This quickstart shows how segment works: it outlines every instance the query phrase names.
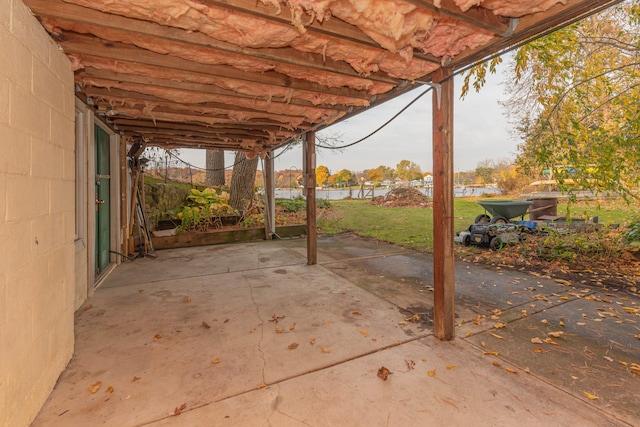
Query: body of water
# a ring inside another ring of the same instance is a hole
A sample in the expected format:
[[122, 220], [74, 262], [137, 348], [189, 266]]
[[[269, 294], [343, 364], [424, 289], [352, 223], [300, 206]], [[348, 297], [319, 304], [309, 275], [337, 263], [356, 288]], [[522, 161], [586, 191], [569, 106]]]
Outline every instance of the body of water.
[[[316, 198], [332, 200], [337, 200], [344, 199], [349, 197], [354, 198], [362, 198], [362, 194], [359, 188], [352, 189], [328, 189], [316, 190]], [[454, 197], [461, 197], [479, 196], [483, 194], [487, 194], [496, 195], [501, 193], [498, 189], [485, 187], [477, 188], [454, 188]], [[302, 189], [275, 189], [275, 197], [281, 199], [292, 199], [302, 195]], [[429, 197], [432, 197], [432, 188], [426, 187], [417, 187], [417, 190]], [[385, 188], [376, 188], [373, 193], [376, 196], [384, 196], [391, 189]], [[365, 189], [365, 198], [371, 199], [371, 189]]]

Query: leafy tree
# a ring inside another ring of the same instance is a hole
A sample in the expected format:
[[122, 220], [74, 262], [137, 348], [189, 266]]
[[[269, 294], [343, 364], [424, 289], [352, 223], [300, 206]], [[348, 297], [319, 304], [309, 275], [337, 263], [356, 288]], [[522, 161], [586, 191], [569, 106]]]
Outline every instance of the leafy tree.
[[[561, 184], [570, 178], [583, 187], [599, 192], [618, 192], [627, 198], [636, 196], [632, 191], [640, 186], [640, 169], [634, 166], [640, 163], [640, 151], [638, 144], [640, 135], [640, 0], [625, 2], [524, 46], [517, 51], [513, 68], [508, 77], [510, 98], [504, 105], [516, 126], [517, 132], [524, 142], [519, 146], [518, 164], [526, 171], [550, 169]], [[468, 90], [470, 81], [477, 90], [482, 86], [487, 70], [499, 60], [492, 64], [477, 68], [467, 75], [464, 90]]]
[[379, 167], [374, 169], [369, 169], [367, 172], [367, 179], [376, 183], [380, 182], [382, 180], [383, 176], [383, 172]]
[[409, 181], [417, 179], [422, 179], [422, 173], [421, 169], [418, 165], [411, 161], [407, 160], [402, 160], [396, 165], [397, 175], [398, 177]]
[[346, 169], [343, 169], [336, 174], [335, 182], [339, 184], [343, 184], [345, 185], [349, 184], [353, 177], [353, 176], [352, 172]]
[[322, 186], [327, 183], [330, 173], [329, 169], [325, 166], [323, 165], [319, 165], [316, 169], [316, 182], [318, 186]]

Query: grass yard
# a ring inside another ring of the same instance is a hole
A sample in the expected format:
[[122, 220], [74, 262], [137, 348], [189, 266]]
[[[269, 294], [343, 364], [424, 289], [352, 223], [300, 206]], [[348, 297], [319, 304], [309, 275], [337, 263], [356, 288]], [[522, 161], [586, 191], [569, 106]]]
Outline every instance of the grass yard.
[[[431, 252], [433, 247], [433, 229], [432, 208], [398, 208], [375, 206], [365, 200], [339, 200], [330, 202], [337, 213], [330, 218], [321, 220], [319, 224], [320, 233], [333, 234], [350, 231], [362, 236], [371, 237], [379, 240], [422, 251]], [[571, 205], [561, 202], [558, 206], [558, 215], [568, 215], [577, 219], [590, 218], [598, 215], [599, 222], [605, 225], [616, 224], [623, 226], [640, 217], [638, 205], [627, 205], [621, 200], [603, 201], [581, 202]], [[477, 215], [484, 212], [483, 208], [476, 204], [477, 198], [455, 198], [454, 203], [454, 232], [464, 231], [472, 222]]]

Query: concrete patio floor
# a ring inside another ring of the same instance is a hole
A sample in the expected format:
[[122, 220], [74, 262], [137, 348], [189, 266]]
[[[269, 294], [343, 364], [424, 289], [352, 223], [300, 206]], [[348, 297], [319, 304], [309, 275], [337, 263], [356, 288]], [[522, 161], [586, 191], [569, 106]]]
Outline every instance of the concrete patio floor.
[[[297, 239], [158, 251], [158, 259], [144, 258], [119, 266], [76, 315], [76, 353], [32, 426], [299, 426], [470, 426], [620, 426], [640, 424], [640, 380], [631, 363], [640, 363], [638, 311], [640, 300], [624, 293], [601, 295], [593, 290], [564, 285], [523, 272], [491, 270], [459, 262], [456, 267], [456, 295], [457, 339], [443, 343], [432, 336], [432, 265], [430, 256], [351, 235], [319, 238], [319, 266], [306, 266], [306, 241]], [[385, 381], [376, 374], [383, 365], [392, 372]]]

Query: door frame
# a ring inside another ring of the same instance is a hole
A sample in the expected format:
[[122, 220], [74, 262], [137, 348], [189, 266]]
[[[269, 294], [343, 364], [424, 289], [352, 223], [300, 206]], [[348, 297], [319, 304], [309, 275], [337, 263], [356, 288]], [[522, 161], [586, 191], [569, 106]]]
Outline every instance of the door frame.
[[96, 267], [96, 243], [95, 202], [96, 198], [95, 183], [96, 166], [95, 161], [95, 136], [94, 125], [98, 126], [109, 135], [110, 169], [110, 232], [109, 243], [110, 251], [118, 251], [121, 246], [120, 225], [120, 196], [119, 192], [120, 184], [120, 161], [119, 157], [120, 135], [117, 134], [88, 108], [86, 129], [87, 137], [86, 153], [87, 161], [87, 196], [86, 200], [87, 212], [87, 255], [88, 297], [92, 294], [95, 289], [101, 285], [104, 280], [118, 263], [120, 258], [112, 252], [110, 256], [110, 264], [97, 276], [95, 275]]

